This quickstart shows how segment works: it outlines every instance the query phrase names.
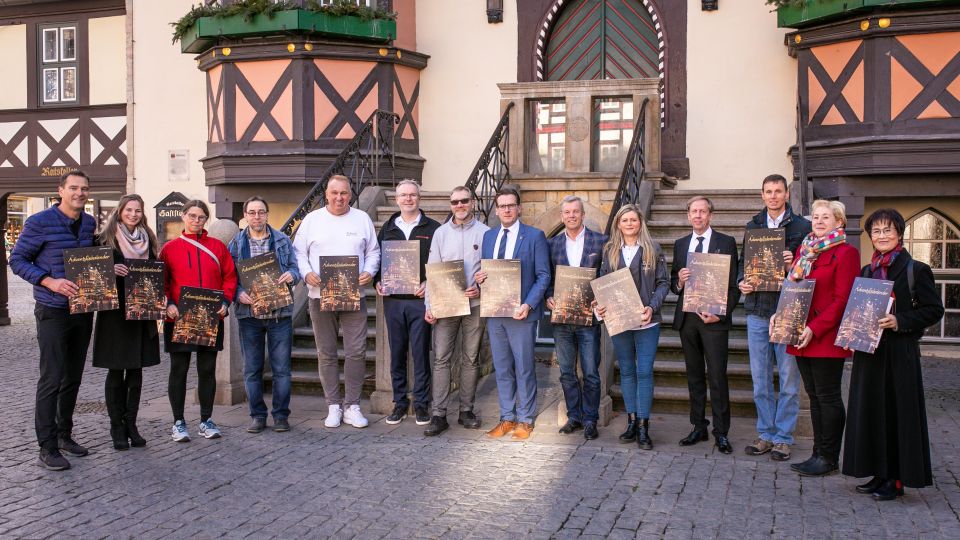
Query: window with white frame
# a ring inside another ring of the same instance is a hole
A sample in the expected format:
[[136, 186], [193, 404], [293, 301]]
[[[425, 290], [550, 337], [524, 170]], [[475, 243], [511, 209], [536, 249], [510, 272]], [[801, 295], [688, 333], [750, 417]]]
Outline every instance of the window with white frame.
[[40, 105], [73, 104], [78, 102], [79, 75], [77, 23], [61, 23], [59, 24], [43, 24], [38, 26], [38, 69], [40, 100]]

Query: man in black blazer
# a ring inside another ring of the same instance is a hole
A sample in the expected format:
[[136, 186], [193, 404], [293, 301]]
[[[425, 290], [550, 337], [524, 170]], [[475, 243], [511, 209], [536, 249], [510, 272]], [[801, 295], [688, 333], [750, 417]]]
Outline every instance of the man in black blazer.
[[[710, 229], [713, 204], [707, 197], [695, 196], [687, 202], [687, 218], [694, 232], [675, 241], [671, 277], [671, 290], [679, 295], [672, 327], [679, 331], [685, 359], [690, 403], [690, 420], [695, 429], [679, 443], [685, 447], [708, 439], [707, 428], [709, 424], [705, 417], [707, 379], [709, 382], [715, 444], [721, 453], [729, 454], [733, 450], [728, 438], [730, 419], [729, 390], [727, 377], [728, 337], [733, 312], [739, 298], [737, 283], [738, 253], [735, 238]], [[719, 253], [731, 255], [726, 315], [682, 312], [684, 288], [691, 271], [686, 267], [689, 252]]]

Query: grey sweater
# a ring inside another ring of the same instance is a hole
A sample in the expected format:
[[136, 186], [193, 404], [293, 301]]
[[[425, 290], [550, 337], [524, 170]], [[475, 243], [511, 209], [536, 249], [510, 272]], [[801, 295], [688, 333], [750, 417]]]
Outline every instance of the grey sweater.
[[[463, 260], [467, 289], [475, 284], [474, 274], [480, 270], [481, 250], [483, 235], [490, 228], [485, 224], [480, 222], [476, 219], [461, 225], [455, 225], [452, 218], [436, 229], [432, 240], [428, 259], [428, 263], [433, 263]], [[426, 309], [430, 310], [429, 286], [425, 298]], [[479, 305], [479, 298], [475, 298], [470, 301], [472, 306]]]

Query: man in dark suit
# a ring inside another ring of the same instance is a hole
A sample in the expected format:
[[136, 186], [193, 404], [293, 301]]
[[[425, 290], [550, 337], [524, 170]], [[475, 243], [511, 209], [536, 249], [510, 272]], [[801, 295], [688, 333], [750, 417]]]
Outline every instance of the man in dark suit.
[[[508, 188], [499, 190], [496, 197], [496, 212], [501, 225], [484, 233], [481, 252], [483, 259], [519, 259], [521, 268], [521, 304], [513, 317], [491, 317], [487, 319], [487, 327], [496, 375], [500, 410], [500, 423], [486, 434], [497, 439], [513, 431], [513, 439], [522, 440], [528, 439], [534, 427], [536, 412], [536, 394], [537, 388], [534, 357], [534, 349], [537, 323], [542, 315], [544, 295], [550, 283], [549, 249], [544, 233], [538, 229], [520, 223], [521, 210], [519, 193]], [[487, 275], [481, 270], [475, 274], [477, 283], [482, 285]]]
[[[558, 430], [562, 434], [570, 434], [582, 428], [586, 439], [590, 440], [598, 438], [597, 427], [601, 387], [599, 371], [600, 351], [600, 326], [592, 319], [588, 326], [569, 324], [553, 324], [553, 333], [557, 358], [560, 369], [560, 380], [567, 409], [568, 421]], [[565, 227], [563, 232], [549, 239], [551, 269], [553, 273], [546, 301], [548, 309], [554, 310], [553, 289], [558, 265], [598, 269], [602, 261], [602, 250], [608, 236], [588, 229], [584, 224], [585, 208], [580, 197], [569, 195], [561, 201], [561, 218]], [[576, 367], [578, 352], [584, 381], [579, 380]]]
[[[672, 327], [679, 331], [685, 359], [690, 403], [690, 420], [695, 429], [679, 443], [685, 447], [708, 439], [708, 422], [705, 417], [707, 378], [709, 382], [715, 444], [721, 453], [729, 454], [733, 450], [728, 438], [730, 419], [729, 391], [727, 378], [728, 338], [732, 315], [739, 298], [737, 283], [738, 255], [735, 238], [712, 230], [710, 224], [713, 208], [712, 202], [704, 196], [695, 196], [687, 202], [687, 218], [694, 232], [675, 241], [671, 277], [671, 290], [679, 295]], [[685, 285], [692, 272], [685, 266], [690, 252], [729, 254], [731, 259], [728, 281], [728, 293], [726, 314], [686, 313], [682, 310]], [[704, 374], [705, 362], [707, 370]]]

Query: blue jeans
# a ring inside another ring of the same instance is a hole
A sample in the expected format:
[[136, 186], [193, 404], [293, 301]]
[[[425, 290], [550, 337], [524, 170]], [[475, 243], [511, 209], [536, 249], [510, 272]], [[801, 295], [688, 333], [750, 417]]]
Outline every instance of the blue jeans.
[[291, 391], [292, 320], [289, 316], [276, 319], [259, 319], [250, 317], [238, 319], [241, 350], [244, 360], [244, 370], [245, 388], [249, 403], [250, 416], [254, 418], [267, 418], [267, 408], [263, 400], [263, 371], [265, 359], [265, 341], [269, 354], [269, 359], [272, 372], [272, 415], [275, 420], [287, 418], [290, 413], [289, 406]]
[[[754, 397], [757, 414], [757, 430], [760, 438], [775, 443], [794, 444], [793, 433], [796, 425], [799, 408], [799, 386], [801, 380], [795, 357], [786, 353], [786, 345], [771, 343], [769, 339], [769, 319], [754, 315], [747, 315], [748, 344]], [[778, 369], [779, 381], [779, 398], [775, 394], [773, 379], [774, 369]]]
[[646, 329], [628, 331], [612, 336], [615, 353], [620, 370], [621, 389], [627, 413], [636, 414], [639, 419], [649, 419], [652, 406], [654, 385], [653, 380], [653, 366], [661, 329], [661, 324]]
[[486, 318], [490, 346], [492, 354], [497, 386], [501, 421], [513, 421], [534, 424], [537, 414], [537, 383], [535, 367], [534, 351], [537, 321], [523, 320], [502, 317], [494, 318]]
[[[553, 326], [553, 334], [555, 342], [555, 349], [560, 369], [560, 380], [567, 409], [568, 419], [576, 421], [597, 423], [599, 418], [599, 407], [601, 388], [599, 372], [600, 344], [600, 326], [586, 326], [558, 324]], [[578, 352], [584, 379], [581, 386], [577, 373], [577, 364]]]

